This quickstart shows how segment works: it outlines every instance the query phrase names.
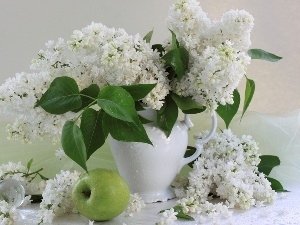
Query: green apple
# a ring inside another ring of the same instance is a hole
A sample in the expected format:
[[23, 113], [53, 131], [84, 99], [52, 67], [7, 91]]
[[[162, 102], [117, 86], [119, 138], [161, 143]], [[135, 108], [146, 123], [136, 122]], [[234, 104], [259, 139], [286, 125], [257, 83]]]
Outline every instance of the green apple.
[[127, 207], [129, 201], [130, 195], [129, 188], [127, 184], [119, 174], [113, 171], [105, 169], [95, 169], [83, 174], [75, 184], [72, 191], [72, 197], [73, 203], [78, 212], [90, 220], [97, 221], [104, 221], [109, 220], [117, 216], [123, 212]]

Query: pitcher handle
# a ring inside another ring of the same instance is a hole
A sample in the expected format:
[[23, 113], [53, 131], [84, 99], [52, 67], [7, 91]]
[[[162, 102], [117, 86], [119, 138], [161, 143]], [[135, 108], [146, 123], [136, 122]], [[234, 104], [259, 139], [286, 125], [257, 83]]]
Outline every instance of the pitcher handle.
[[[206, 137], [201, 139], [197, 139], [195, 142], [196, 152], [192, 155], [186, 158], [183, 158], [179, 167], [178, 173], [181, 171], [182, 167], [191, 162], [197, 158], [198, 158], [203, 149], [203, 144], [207, 143], [214, 135], [217, 127], [217, 118], [215, 112], [213, 112], [211, 116], [212, 121], [212, 125], [211, 129], [209, 133]], [[189, 128], [193, 126], [193, 124], [190, 119], [189, 116], [190, 115], [185, 115], [184, 123], [189, 127]]]

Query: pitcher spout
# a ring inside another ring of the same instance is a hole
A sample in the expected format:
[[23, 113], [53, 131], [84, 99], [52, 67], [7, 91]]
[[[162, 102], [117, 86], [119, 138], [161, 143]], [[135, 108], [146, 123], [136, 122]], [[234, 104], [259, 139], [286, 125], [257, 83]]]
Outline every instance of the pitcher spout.
[[194, 127], [194, 125], [191, 120], [190, 117], [190, 115], [186, 114], [185, 113], [184, 119], [185, 120], [181, 121], [184, 126], [186, 129], [187, 130], [193, 127]]

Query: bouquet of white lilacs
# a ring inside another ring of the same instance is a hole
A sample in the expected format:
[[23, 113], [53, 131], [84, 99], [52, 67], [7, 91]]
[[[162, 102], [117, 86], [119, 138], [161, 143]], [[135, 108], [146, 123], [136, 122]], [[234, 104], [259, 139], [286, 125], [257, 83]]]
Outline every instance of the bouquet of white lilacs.
[[[230, 129], [226, 129], [219, 134], [217, 133], [208, 143], [204, 144], [203, 150], [200, 156], [194, 163], [188, 177], [179, 177], [173, 184], [174, 190], [178, 199], [177, 204], [174, 208], [182, 213], [177, 217], [181, 217], [191, 220], [195, 218], [188, 215], [194, 215], [201, 222], [208, 220], [219, 221], [225, 218], [230, 219], [231, 213], [228, 209], [233, 208], [249, 209], [251, 206], [260, 207], [273, 202], [276, 198], [277, 193], [272, 189], [271, 184], [265, 174], [259, 171], [260, 157], [258, 144], [248, 135], [244, 135], [240, 138], [233, 134]], [[215, 195], [220, 198], [222, 202], [213, 204], [211, 201]], [[204, 137], [208, 131], [195, 135], [196, 139]], [[208, 217], [203, 217], [203, 215], [208, 215]]]
[[175, 3], [171, 8], [166, 22], [168, 27], [175, 33], [179, 43], [183, 45], [190, 53], [190, 63], [188, 73], [181, 80], [176, 79], [172, 82], [176, 93], [185, 96], [191, 96], [203, 105], [211, 108], [211, 110], [215, 110], [220, 105], [233, 104], [233, 92], [237, 87], [242, 77], [246, 74], [247, 66], [250, 62], [250, 56], [245, 52], [251, 44], [250, 37], [250, 33], [253, 27], [253, 18], [247, 11], [230, 11], [224, 14], [220, 21], [211, 21], [202, 10], [197, 1], [186, 1], [182, 0]]
[[[211, 21], [202, 10], [197, 1], [177, 1], [171, 8], [167, 20], [167, 26], [172, 32], [172, 38], [165, 41], [163, 45], [157, 44], [150, 46], [151, 32], [143, 38], [139, 34], [129, 35], [122, 29], [109, 28], [100, 23], [94, 23], [80, 30], [74, 31], [69, 41], [60, 38], [56, 41], [47, 41], [45, 50], [40, 50], [37, 58], [33, 60], [31, 65], [32, 73], [21, 72], [12, 78], [8, 78], [0, 88], [0, 113], [13, 115], [17, 117], [13, 124], [8, 125], [7, 130], [11, 139], [20, 139], [27, 143], [39, 138], [49, 137], [55, 142], [59, 142], [64, 123], [69, 120], [74, 120], [80, 123], [81, 112], [96, 103], [92, 100], [97, 99], [100, 90], [108, 86], [121, 86], [134, 98], [123, 100], [137, 102], [159, 111], [159, 115], [171, 114], [173, 119], [167, 119], [167, 125], [158, 122], [160, 126], [168, 135], [178, 116], [178, 107], [185, 113], [199, 113], [204, 111], [211, 112], [222, 106], [229, 106], [233, 104], [235, 96], [234, 91], [238, 86], [241, 79], [246, 73], [251, 57], [272, 60], [280, 58], [257, 49], [246, 52], [251, 44], [250, 33], [253, 27], [253, 17], [245, 11], [232, 11], [225, 13], [221, 21]], [[45, 102], [40, 99], [48, 92], [52, 82], [58, 78], [57, 86], [72, 79], [80, 91], [71, 94], [81, 97], [79, 99], [59, 98], [60, 102], [53, 100], [59, 96], [52, 93], [48, 98], [44, 97], [44, 101], [52, 101], [52, 105], [45, 106]], [[111, 116], [110, 111], [98, 102], [101, 109]], [[139, 96], [133, 96], [132, 86], [136, 87], [135, 92], [140, 92]], [[67, 106], [67, 101], [72, 101], [72, 107]], [[143, 130], [137, 121], [134, 125]], [[149, 141], [146, 137], [139, 141]], [[61, 79], [66, 76], [71, 79]], [[175, 105], [176, 110], [169, 105]], [[126, 136], [121, 139], [129, 140]], [[61, 110], [54, 110], [55, 106]], [[131, 111], [140, 110], [136, 108]]]
[[107, 85], [120, 85], [145, 84], [157, 83], [156, 87], [152, 90], [151, 94], [143, 99], [150, 107], [158, 109], [162, 106], [164, 98], [169, 91], [168, 81], [162, 63], [159, 59], [158, 53], [153, 51], [150, 45], [143, 41], [139, 35], [131, 36], [126, 33], [123, 29], [108, 28], [101, 24], [93, 23], [80, 31], [74, 31], [70, 41], [66, 41], [60, 38], [57, 42], [49, 41], [46, 45], [47, 49], [39, 52], [37, 59], [33, 60], [30, 68], [37, 72], [31, 73], [21, 73], [12, 78], [10, 78], [0, 87], [1, 103], [1, 112], [17, 116], [15, 123], [8, 126], [8, 130], [9, 134], [12, 139], [20, 139], [27, 143], [39, 138], [50, 136], [56, 143], [60, 138], [62, 127], [66, 120], [70, 120], [77, 117], [79, 113], [73, 112], [69, 112], [61, 115], [57, 114], [54, 115], [46, 112], [41, 107], [35, 107], [35, 105], [49, 87], [51, 82], [58, 77], [67, 76], [75, 79], [80, 89], [86, 88], [93, 84], [97, 85], [101, 88]]
[[[7, 130], [11, 139], [20, 139], [27, 143], [39, 138], [49, 137], [55, 142], [59, 142], [60, 136], [66, 154], [87, 171], [86, 162], [93, 153], [103, 145], [108, 134], [120, 141], [137, 141], [151, 143], [142, 125], [143, 121], [136, 113], [145, 106], [157, 110], [157, 123], [168, 137], [178, 116], [178, 107], [183, 113], [190, 114], [205, 112], [213, 113], [215, 110], [225, 122], [227, 128], [239, 108], [240, 98], [237, 88], [246, 71], [251, 59], [257, 58], [273, 61], [281, 58], [259, 49], [248, 50], [251, 44], [250, 33], [253, 27], [253, 17], [245, 11], [230, 11], [224, 14], [220, 21], [211, 21], [203, 11], [196, 0], [178, 0], [171, 6], [166, 23], [173, 36], [162, 44], [150, 45], [151, 31], [143, 38], [139, 35], [129, 35], [122, 29], [109, 28], [99, 23], [94, 23], [80, 30], [75, 30], [69, 40], [48, 41], [45, 50], [41, 50], [31, 65], [32, 73], [20, 73], [6, 81], [0, 88], [0, 112], [18, 116], [16, 121], [8, 126]], [[243, 113], [245, 112], [253, 96], [255, 87], [254, 81], [246, 78], [246, 86]], [[224, 189], [224, 198], [228, 198], [228, 206], [240, 206], [244, 209], [255, 202], [249, 199], [250, 204], [243, 204], [233, 199], [231, 193], [227, 193], [226, 188], [221, 185], [218, 190]], [[79, 155], [69, 154], [74, 148], [64, 136], [81, 139], [84, 147], [77, 149]], [[66, 125], [70, 128], [76, 128], [82, 135], [76, 136], [72, 134], [64, 135], [63, 130]], [[105, 105], [104, 101], [112, 101], [118, 110], [113, 110]], [[200, 175], [204, 172], [196, 169], [202, 158], [195, 163], [195, 173]], [[167, 221], [169, 215], [180, 214], [171, 210], [164, 214]], [[206, 191], [200, 199], [204, 200], [208, 196]], [[192, 201], [188, 196], [181, 202], [184, 207], [183, 201]], [[115, 129], [117, 123], [124, 131]], [[235, 165], [237, 158], [230, 158]], [[256, 185], [250, 182], [246, 185]], [[206, 182], [216, 183], [210, 180]], [[48, 200], [53, 198], [48, 196]], [[188, 212], [188, 208], [183, 208]]]
[[[6, 113], [17, 117], [14, 123], [8, 125], [7, 130], [11, 139], [20, 139], [27, 143], [39, 138], [49, 137], [55, 142], [59, 142], [64, 125], [69, 121], [75, 122], [71, 126], [82, 124], [80, 130], [84, 138], [83, 142], [88, 142], [86, 132], [82, 127], [87, 124], [85, 114], [89, 120], [96, 114], [103, 121], [95, 128], [102, 131], [97, 133], [101, 140], [99, 144], [95, 142], [96, 137], [90, 137], [91, 149], [79, 149], [87, 152], [87, 158], [97, 149], [103, 145], [108, 133], [117, 140], [151, 143], [142, 125], [143, 121], [137, 116], [137, 112], [144, 106], [157, 110], [157, 122], [160, 128], [164, 130], [168, 137], [178, 116], [178, 109], [187, 114], [193, 114], [205, 111], [211, 113], [215, 111], [226, 121], [232, 114], [222, 112], [221, 108], [240, 103], [234, 99], [239, 95], [236, 89], [245, 74], [251, 58], [256, 57], [255, 53], [263, 53], [259, 50], [246, 53], [250, 45], [250, 35], [253, 25], [253, 17], [245, 11], [232, 11], [225, 13], [221, 21], [211, 21], [202, 10], [197, 1], [193, 0], [179, 0], [171, 7], [167, 21], [167, 27], [171, 30], [172, 38], [167, 40], [162, 44], [150, 45], [152, 31], [143, 38], [139, 35], [129, 35], [122, 29], [109, 28], [99, 23], [94, 23], [80, 30], [75, 30], [69, 40], [48, 41], [46, 45], [46, 50], [40, 50], [38, 58], [34, 59], [31, 65], [32, 73], [23, 72], [7, 80], [0, 88], [0, 113]], [[112, 110], [102, 102], [112, 101], [121, 112], [117, 114]], [[123, 132], [115, 133], [115, 123], [121, 124]], [[244, 112], [252, 97], [251, 93], [245, 101]], [[259, 56], [265, 59], [271, 55], [267, 53]], [[67, 152], [70, 147], [68, 142], [63, 149]], [[101, 110], [91, 111], [95, 104]], [[76, 161], [86, 161], [86, 159], [72, 159]], [[112, 126], [106, 126], [108, 119]], [[85, 163], [79, 164], [85, 169]], [[247, 78], [247, 83], [253, 82]]]

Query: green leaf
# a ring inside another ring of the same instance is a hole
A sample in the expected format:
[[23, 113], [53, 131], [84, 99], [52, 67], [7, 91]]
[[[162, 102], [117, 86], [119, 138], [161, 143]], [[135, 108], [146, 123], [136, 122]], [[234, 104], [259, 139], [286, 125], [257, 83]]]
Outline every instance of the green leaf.
[[176, 34], [171, 30], [170, 30], [172, 37], [172, 44], [171, 42], [172, 46], [172, 49], [176, 49], [179, 48], [179, 43], [176, 37]]
[[228, 104], [224, 105], [219, 105], [216, 111], [218, 115], [222, 118], [226, 125], [226, 128], [228, 128], [230, 123], [231, 122], [233, 118], [236, 114], [238, 110], [240, 102], [240, 95], [238, 91], [238, 90], [235, 89], [233, 93], [233, 98], [234, 102], [232, 105]]
[[288, 192], [288, 191], [284, 189], [281, 183], [277, 180], [273, 178], [267, 177], [266, 177], [271, 184], [271, 187], [274, 191], [279, 192]]
[[276, 55], [268, 52], [261, 49], [252, 49], [248, 50], [248, 55], [253, 59], [260, 59], [272, 62], [280, 61], [279, 60], [283, 58], [281, 57]]
[[[193, 221], [194, 221], [196, 220], [192, 217], [184, 213], [183, 210], [182, 206], [178, 205], [177, 204], [174, 208], [173, 206], [174, 212], [178, 212], [177, 213], [176, 217], [179, 218], [186, 220]], [[166, 209], [166, 210], [162, 210], [158, 213], [162, 213], [167, 210], [169, 210], [171, 209]]]
[[176, 215], [176, 217], [187, 220], [192, 221], [196, 220], [192, 217], [184, 213], [183, 210], [182, 206], [176, 206], [174, 207], [173, 207], [175, 212], [179, 213]]
[[167, 65], [172, 67], [172, 68], [175, 72], [177, 76], [178, 80], [180, 80], [183, 76], [185, 72], [188, 67], [189, 58], [189, 54], [187, 50], [185, 48], [181, 47], [174, 49], [165, 54], [162, 58], [165, 60]]
[[174, 93], [172, 94], [172, 98], [175, 102], [177, 106], [181, 109], [183, 113], [188, 114], [196, 114], [205, 111], [206, 107], [193, 100], [191, 97], [183, 97], [178, 95]]
[[100, 90], [99, 86], [95, 84], [91, 84], [90, 86], [84, 89], [80, 92], [81, 100], [82, 100], [82, 104], [80, 108], [73, 110], [73, 112], [78, 112], [83, 109], [87, 107], [89, 105], [94, 101], [96, 100], [100, 91]]
[[161, 44], [154, 44], [153, 46], [152, 44], [152, 49], [153, 51], [157, 50], [158, 53], [159, 51], [159, 55], [162, 56], [164, 51], [165, 51], [165, 50]]
[[82, 115], [80, 129], [82, 133], [84, 141], [86, 147], [87, 159], [98, 149], [104, 144], [108, 134], [104, 132], [102, 125], [102, 120], [103, 114], [102, 110], [97, 111], [91, 108], [86, 108], [88, 109], [85, 109]]
[[27, 162], [27, 170], [29, 171], [33, 162], [33, 158]]
[[152, 30], [146, 34], [143, 39], [144, 41], [145, 39], [146, 43], [150, 43], [153, 33], [153, 30]]
[[155, 84], [138, 84], [138, 85], [120, 86], [121, 87], [125, 89], [132, 97], [135, 101], [139, 100], [143, 98], [149, 93], [153, 90], [152, 89], [157, 85]]
[[126, 90], [121, 87], [117, 86], [106, 86], [100, 91], [97, 102], [98, 104], [106, 113], [115, 118], [121, 120], [134, 123], [138, 123], [138, 117], [137, 113], [135, 109], [135, 104], [134, 100], [131, 96]]
[[157, 115], [157, 123], [159, 127], [160, 128], [165, 132], [167, 137], [170, 135], [174, 125], [177, 120], [178, 116], [178, 108], [175, 102], [172, 98], [171, 95], [167, 95], [165, 99], [165, 102], [163, 106], [158, 112]]
[[36, 104], [35, 107], [39, 106], [49, 113], [54, 114], [62, 114], [75, 109], [79, 108], [82, 104], [81, 98], [79, 95], [79, 90], [77, 84], [75, 80], [69, 77], [64, 76], [55, 78], [48, 89], [41, 98]]
[[111, 136], [115, 139], [119, 141], [130, 142], [141, 142], [145, 143], [152, 144], [140, 120], [138, 124], [137, 124], [120, 120], [113, 117], [106, 113], [104, 113], [103, 118], [103, 126], [105, 131], [109, 132]]
[[275, 166], [279, 166], [280, 165], [280, 161], [279, 157], [271, 155], [264, 155], [260, 156], [260, 158], [261, 160], [258, 166], [258, 171], [265, 174], [265, 175], [269, 175], [271, 171]]
[[253, 97], [255, 90], [255, 82], [253, 80], [249, 79], [246, 76], [246, 83], [245, 96], [243, 110], [241, 118], [242, 118], [248, 107]]
[[66, 155], [79, 165], [86, 171], [87, 171], [86, 161], [87, 159], [86, 149], [83, 136], [81, 131], [79, 127], [72, 121], [67, 121], [64, 125], [62, 132], [61, 140], [62, 146]]

